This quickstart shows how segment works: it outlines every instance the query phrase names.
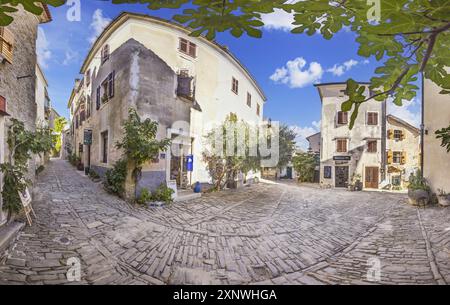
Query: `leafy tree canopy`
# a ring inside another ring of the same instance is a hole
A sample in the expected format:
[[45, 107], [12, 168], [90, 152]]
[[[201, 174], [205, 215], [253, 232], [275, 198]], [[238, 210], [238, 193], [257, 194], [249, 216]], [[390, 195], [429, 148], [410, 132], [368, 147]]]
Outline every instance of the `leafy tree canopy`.
[[[148, 4], [149, 9], [154, 10], [164, 8], [183, 9], [181, 14], [177, 14], [172, 18], [182, 24], [192, 28], [192, 36], [202, 35], [211, 40], [216, 37], [217, 32], [230, 32], [235, 38], [245, 34], [258, 38], [262, 36], [262, 15], [271, 13], [278, 9], [294, 14], [293, 34], [321, 35], [326, 39], [330, 39], [337, 33], [346, 27], [356, 34], [356, 40], [359, 45], [358, 54], [366, 58], [373, 57], [382, 64], [375, 71], [375, 75], [370, 81], [370, 94], [355, 81], [351, 79], [347, 82], [348, 101], [343, 105], [343, 110], [352, 112], [350, 127], [354, 124], [361, 104], [371, 99], [382, 101], [391, 96], [395, 104], [402, 105], [403, 100], [410, 100], [416, 96], [418, 74], [422, 73], [429, 79], [442, 88], [441, 94], [450, 94], [450, 76], [445, 68], [450, 61], [450, 0], [335, 0], [307, 0], [301, 1], [281, 0], [117, 0], [111, 0], [115, 4], [130, 3], [139, 3]], [[27, 10], [36, 13], [41, 10], [34, 3], [40, 2], [56, 6], [61, 4], [62, 0], [33, 1], [23, 0], [0, 0], [0, 25], [8, 24], [12, 20], [11, 13], [15, 6], [22, 4]]]

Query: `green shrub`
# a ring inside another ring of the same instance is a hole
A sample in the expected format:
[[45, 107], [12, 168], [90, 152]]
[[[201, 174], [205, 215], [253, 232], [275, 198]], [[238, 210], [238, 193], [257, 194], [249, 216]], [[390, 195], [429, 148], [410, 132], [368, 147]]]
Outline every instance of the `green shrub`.
[[410, 178], [409, 176], [409, 181], [408, 190], [414, 191], [417, 190], [424, 190], [428, 192], [431, 190], [425, 178], [423, 178], [423, 177], [420, 170], [418, 170], [415, 174], [411, 174]]
[[90, 169], [89, 172], [89, 177], [94, 180], [99, 179], [100, 179], [100, 178], [99, 174], [92, 169]]
[[153, 192], [152, 196], [152, 200], [155, 201], [159, 201], [167, 203], [171, 203], [173, 201], [172, 196], [174, 194], [174, 190], [168, 187], [164, 184], [162, 184]]
[[104, 186], [106, 190], [114, 194], [116, 194], [122, 197], [125, 191], [125, 184], [127, 173], [127, 162], [124, 160], [120, 160], [115, 163], [113, 168], [108, 170], [105, 174], [105, 178]]
[[139, 196], [136, 200], [137, 203], [141, 205], [145, 205], [146, 203], [151, 201], [152, 200], [152, 196], [148, 189], [146, 188], [142, 188]]

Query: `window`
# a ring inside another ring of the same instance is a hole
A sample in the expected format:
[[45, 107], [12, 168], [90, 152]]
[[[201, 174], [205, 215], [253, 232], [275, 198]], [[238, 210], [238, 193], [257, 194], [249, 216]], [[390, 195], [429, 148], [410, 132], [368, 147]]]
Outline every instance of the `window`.
[[327, 179], [331, 179], [332, 177], [332, 167], [330, 166], [325, 166], [324, 169], [324, 178]]
[[394, 139], [398, 141], [403, 140], [403, 134], [402, 130], [394, 130]]
[[257, 104], [257, 105], [256, 113], [259, 117], [261, 112], [260, 106], [261, 105]]
[[337, 139], [337, 152], [342, 153], [347, 152], [347, 139]]
[[195, 91], [193, 87], [193, 77], [189, 77], [189, 71], [187, 70], [180, 70], [180, 72], [177, 78], [178, 82], [177, 89], [177, 95], [186, 98], [190, 100], [194, 100], [194, 91]]
[[110, 49], [108, 44], [104, 46], [101, 52], [101, 61], [103, 65], [109, 58], [110, 54]]
[[100, 109], [101, 101], [101, 87], [99, 86], [96, 91], [96, 110], [99, 110]]
[[0, 114], [5, 114], [7, 113], [6, 104], [7, 106], [6, 100], [7, 99], [2, 96], [0, 96]]
[[348, 112], [339, 111], [337, 115], [337, 124], [340, 125], [347, 125], [348, 123]]
[[376, 153], [377, 151], [377, 141], [375, 140], [369, 140], [367, 143], [368, 149], [367, 147], [367, 152], [372, 153]]
[[76, 121], [75, 122], [75, 128], [78, 129], [79, 125], [79, 121], [78, 112], [75, 116]]
[[85, 102], [83, 101], [80, 106], [80, 126], [86, 118], [86, 109]]
[[[97, 95], [102, 92], [101, 97], [101, 102], [102, 104], [107, 103], [110, 99], [114, 97], [115, 89], [115, 73], [113, 70], [113, 72], [109, 74], [107, 78], [104, 80], [99, 88], [97, 88]], [[99, 109], [99, 104], [97, 104], [97, 109]]]
[[392, 180], [392, 185], [395, 186], [400, 186], [401, 184], [401, 177], [399, 176], [393, 176], [391, 180]]
[[14, 37], [13, 35], [9, 30], [4, 27], [0, 27], [0, 55], [2, 55], [5, 59], [7, 61], [12, 64], [13, 58], [14, 41]]
[[247, 106], [251, 108], [252, 101], [252, 97], [250, 93], [247, 93]]
[[184, 53], [194, 58], [195, 58], [197, 54], [196, 55], [197, 48], [196, 44], [193, 43], [183, 38], [180, 38], [179, 45], [179, 50]]
[[92, 108], [91, 98], [88, 94], [87, 98], [87, 102], [86, 115], [88, 119], [91, 116]]
[[367, 125], [378, 125], [378, 113], [376, 112], [368, 112], [367, 115]]
[[394, 153], [393, 151], [393, 163], [396, 164], [400, 164], [402, 160], [402, 152], [395, 151]]
[[101, 133], [101, 139], [102, 157], [102, 163], [108, 163], [108, 131], [105, 131]]
[[86, 72], [85, 76], [86, 80], [86, 86], [88, 87], [90, 85], [91, 79], [91, 73], [90, 69]]
[[236, 94], [238, 94], [239, 90], [239, 81], [233, 77], [232, 80], [232, 91]]

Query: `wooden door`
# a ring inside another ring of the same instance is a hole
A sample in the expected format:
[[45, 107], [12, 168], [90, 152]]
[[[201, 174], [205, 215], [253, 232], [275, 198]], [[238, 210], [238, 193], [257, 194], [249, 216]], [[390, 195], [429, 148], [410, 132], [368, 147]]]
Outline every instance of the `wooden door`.
[[366, 167], [365, 174], [365, 187], [368, 188], [374, 189], [378, 189], [379, 185], [379, 168], [377, 167]]

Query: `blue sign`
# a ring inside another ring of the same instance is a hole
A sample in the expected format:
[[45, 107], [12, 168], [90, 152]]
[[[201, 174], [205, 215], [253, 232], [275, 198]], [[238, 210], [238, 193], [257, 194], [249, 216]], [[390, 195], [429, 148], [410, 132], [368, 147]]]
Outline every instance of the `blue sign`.
[[187, 171], [191, 172], [193, 171], [193, 167], [194, 159], [193, 155], [189, 155], [187, 156], [186, 157], [186, 167]]

